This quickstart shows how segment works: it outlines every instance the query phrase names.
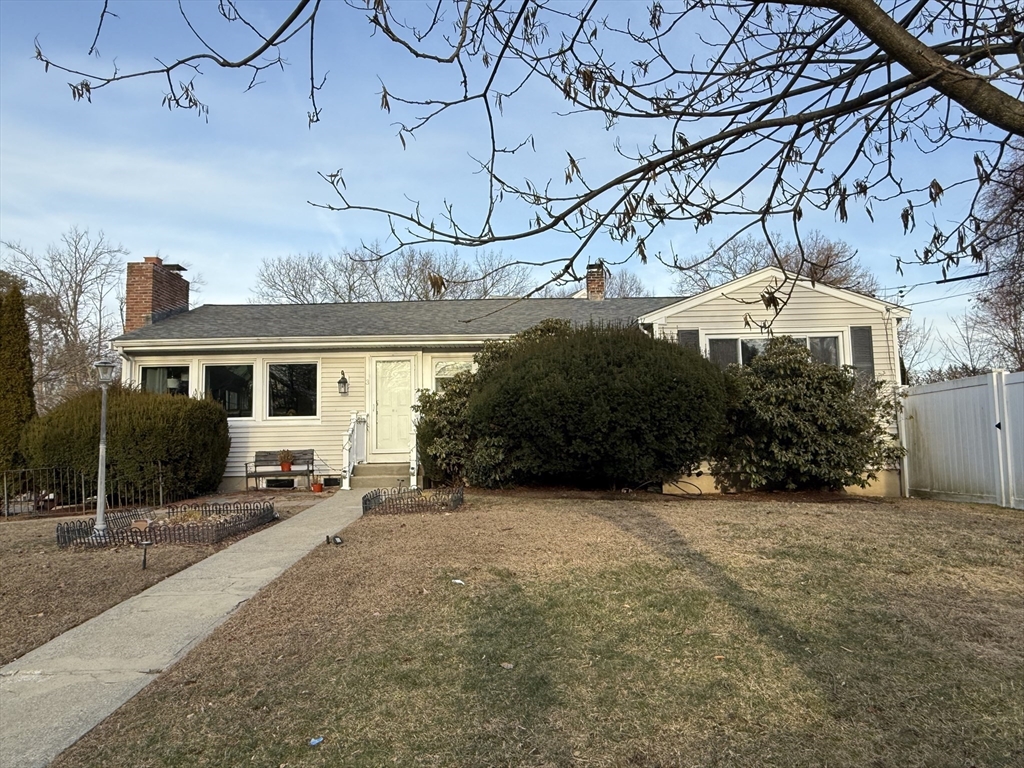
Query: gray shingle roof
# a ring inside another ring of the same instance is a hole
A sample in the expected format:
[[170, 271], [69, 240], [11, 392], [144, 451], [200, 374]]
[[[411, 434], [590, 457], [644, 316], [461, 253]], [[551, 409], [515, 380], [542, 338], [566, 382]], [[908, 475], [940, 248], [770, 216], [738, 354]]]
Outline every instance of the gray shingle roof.
[[472, 335], [500, 336], [520, 332], [547, 318], [567, 319], [576, 324], [621, 324], [633, 322], [640, 316], [680, 301], [682, 297], [607, 299], [596, 302], [584, 299], [497, 299], [296, 305], [207, 305], [168, 318], [118, 337], [117, 341], [242, 339], [365, 336], [419, 336], [426, 337]]

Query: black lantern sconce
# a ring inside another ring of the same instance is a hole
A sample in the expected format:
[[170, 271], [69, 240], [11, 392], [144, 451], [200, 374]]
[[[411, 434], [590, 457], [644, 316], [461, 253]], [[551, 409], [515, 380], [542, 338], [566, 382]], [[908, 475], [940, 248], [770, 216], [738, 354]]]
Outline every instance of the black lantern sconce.
[[349, 391], [349, 381], [346, 377], [344, 371], [342, 371], [341, 376], [338, 381], [338, 391], [340, 395], [347, 395]]

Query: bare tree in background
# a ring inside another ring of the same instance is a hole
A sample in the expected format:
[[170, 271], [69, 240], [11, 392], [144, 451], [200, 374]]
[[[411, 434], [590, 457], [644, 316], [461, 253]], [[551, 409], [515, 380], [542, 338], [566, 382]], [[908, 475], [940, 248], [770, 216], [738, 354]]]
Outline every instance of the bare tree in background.
[[110, 340], [122, 332], [116, 296], [129, 252], [122, 245], [109, 242], [101, 230], [93, 237], [88, 230], [73, 227], [62, 235], [59, 243], [50, 244], [42, 255], [16, 242], [1, 241], [5, 250], [4, 269], [24, 283], [26, 290], [26, 306], [32, 340], [37, 403], [42, 411], [51, 407], [63, 397], [92, 386], [94, 378], [92, 363], [108, 349]]
[[904, 384], [914, 385], [922, 383], [936, 354], [933, 322], [926, 321], [920, 322], [909, 317], [900, 320], [897, 331], [901, 365], [903, 369], [901, 379]]
[[[440, 253], [410, 247], [381, 259], [370, 249], [343, 251], [331, 257], [316, 253], [264, 259], [259, 267], [253, 292], [256, 301], [267, 303], [319, 303], [483, 298], [521, 295], [530, 286], [530, 272], [523, 266], [509, 263], [497, 252], [478, 253], [471, 262], [463, 261], [455, 251]], [[438, 284], [439, 275], [444, 275], [443, 283]]]
[[[553, 1], [442, 0], [422, 5], [374, 0], [349, 0], [348, 4], [295, 0], [282, 8], [282, 21], [264, 30], [242, 14], [235, 0], [218, 0], [217, 9], [236, 35], [204, 29], [201, 38], [182, 4], [183, 23], [195, 34], [195, 53], [145, 70], [110, 69], [103, 75], [49, 57], [37, 41], [36, 56], [46, 69], [71, 75], [71, 97], [88, 102], [98, 90], [131, 78], [156, 78], [165, 89], [161, 106], [209, 114], [199, 94], [199, 76], [213, 68], [244, 72], [251, 88], [291, 59], [303, 58], [311, 127], [322, 119], [320, 100], [330, 86], [318, 63], [320, 37], [357, 11], [395, 52], [430, 69], [430, 76], [381, 83], [380, 108], [394, 114], [400, 144], [451, 118], [480, 126], [481, 216], [470, 221], [448, 201], [366, 200], [348, 186], [341, 170], [323, 172], [331, 197], [323, 209], [376, 212], [387, 226], [390, 252], [430, 243], [473, 248], [558, 232], [572, 245], [524, 264], [547, 266], [552, 284], [582, 278], [588, 251], [600, 235], [645, 262], [652, 242], [667, 242], [666, 229], [683, 224], [687, 232], [727, 220], [736, 237], [755, 231], [772, 243], [776, 226], [790, 228], [802, 260], [801, 220], [817, 209], [845, 222], [855, 214], [861, 227], [882, 216], [920, 240], [895, 262], [934, 263], [944, 276], [966, 256], [980, 262], [985, 242], [975, 225], [985, 187], [1005, 170], [1010, 138], [1024, 136], [1024, 5], [1000, 0], [801, 0], [714, 0], [646, 5], [591, 0]], [[529, 125], [529, 115], [502, 120], [513, 100], [528, 102], [546, 89], [567, 104], [556, 132]], [[520, 156], [540, 147], [563, 158], [562, 166], [522, 180]], [[955, 186], [971, 191], [973, 203], [928, 222], [923, 214]], [[594, 121], [605, 125], [611, 163], [600, 168], [584, 159], [594, 149]], [[94, 52], [105, 23], [119, 23], [103, 6], [97, 30], [83, 30]], [[251, 35], [251, 48], [236, 59], [221, 52], [239, 43], [238, 34]], [[672, 267], [686, 268], [666, 255], [653, 253]]]
[[707, 254], [677, 260], [683, 269], [676, 277], [673, 285], [675, 293], [682, 295], [694, 295], [769, 266], [778, 266], [787, 272], [830, 285], [872, 295], [878, 292], [880, 285], [876, 276], [859, 262], [856, 251], [848, 244], [840, 240], [832, 240], [815, 229], [804, 236], [801, 247], [778, 236], [767, 239], [748, 234], [721, 245], [710, 244]]
[[[611, 298], [647, 297], [653, 296], [653, 291], [647, 287], [636, 273], [625, 269], [615, 269], [609, 268], [606, 273], [604, 297]], [[574, 281], [570, 283], [556, 284], [548, 284], [540, 291], [534, 294], [537, 298], [571, 298], [585, 288], [585, 283], [581, 281]]]
[[995, 174], [982, 197], [981, 214], [989, 275], [974, 300], [970, 318], [982, 340], [991, 366], [1015, 371], [1024, 370], [1024, 144], [1017, 144], [1013, 150], [1008, 167]]

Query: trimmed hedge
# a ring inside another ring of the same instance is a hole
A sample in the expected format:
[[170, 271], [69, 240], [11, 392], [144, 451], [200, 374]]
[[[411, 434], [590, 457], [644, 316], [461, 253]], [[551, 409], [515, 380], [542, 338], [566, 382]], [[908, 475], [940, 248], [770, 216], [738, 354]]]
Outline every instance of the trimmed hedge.
[[[217, 402], [141, 392], [115, 384], [108, 390], [107, 454], [111, 475], [121, 484], [149, 488], [162, 468], [164, 490], [170, 498], [186, 498], [216, 491], [225, 470], [230, 443], [226, 413]], [[22, 442], [22, 448], [32, 467], [72, 467], [95, 479], [97, 471], [101, 391], [97, 389], [71, 399], [29, 424]]]

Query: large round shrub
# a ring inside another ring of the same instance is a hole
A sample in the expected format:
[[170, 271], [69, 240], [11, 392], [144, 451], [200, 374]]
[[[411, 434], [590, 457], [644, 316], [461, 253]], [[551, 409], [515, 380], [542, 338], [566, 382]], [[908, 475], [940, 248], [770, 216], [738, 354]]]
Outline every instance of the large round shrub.
[[894, 414], [892, 401], [881, 396], [884, 383], [859, 380], [853, 368], [833, 366], [813, 360], [806, 346], [785, 337], [770, 340], [765, 351], [743, 368], [731, 367], [727, 373], [731, 401], [727, 417], [728, 426], [711, 467], [718, 483], [725, 487], [775, 490], [816, 489], [838, 490], [847, 485], [865, 485], [876, 476], [876, 470], [891, 464], [903, 453], [888, 428]]
[[551, 483], [593, 487], [630, 487], [666, 481], [693, 467], [706, 457], [723, 424], [725, 398], [722, 373], [699, 355], [667, 341], [651, 338], [637, 329], [592, 327], [569, 329], [564, 326], [526, 334], [483, 361], [465, 410], [472, 449], [464, 467], [469, 482], [484, 486]]
[[[107, 453], [110, 477], [122, 487], [152, 488], [158, 475], [162, 477], [164, 491], [168, 498], [184, 498], [216, 491], [225, 470], [230, 443], [226, 413], [218, 403], [190, 398], [151, 394], [115, 385], [108, 390]], [[93, 390], [68, 400], [31, 423], [25, 431], [22, 446], [31, 466], [71, 468], [94, 478], [97, 471], [101, 392]]]

